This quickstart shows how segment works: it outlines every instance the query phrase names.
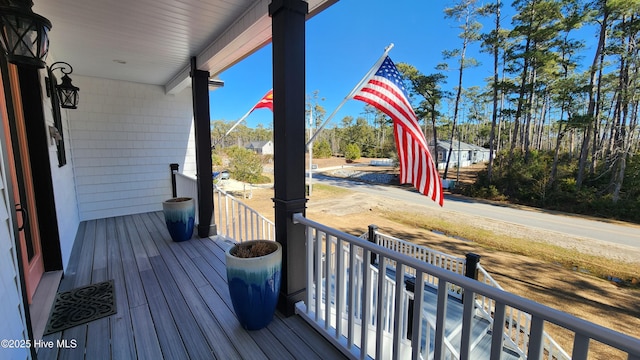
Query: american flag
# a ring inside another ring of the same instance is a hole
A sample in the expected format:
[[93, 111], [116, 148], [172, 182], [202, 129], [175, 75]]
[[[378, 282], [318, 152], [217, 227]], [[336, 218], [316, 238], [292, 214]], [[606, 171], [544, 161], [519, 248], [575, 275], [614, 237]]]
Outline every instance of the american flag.
[[375, 107], [393, 119], [395, 140], [400, 164], [400, 183], [412, 183], [419, 192], [429, 197], [442, 207], [444, 199], [441, 180], [437, 168], [429, 152], [426, 140], [414, 111], [408, 100], [402, 77], [391, 59], [387, 56], [376, 72], [352, 98], [363, 101]]
[[273, 110], [273, 89], [272, 89], [267, 92], [259, 102], [252, 108], [250, 112], [251, 112], [256, 109], [261, 108], [269, 108], [272, 112]]

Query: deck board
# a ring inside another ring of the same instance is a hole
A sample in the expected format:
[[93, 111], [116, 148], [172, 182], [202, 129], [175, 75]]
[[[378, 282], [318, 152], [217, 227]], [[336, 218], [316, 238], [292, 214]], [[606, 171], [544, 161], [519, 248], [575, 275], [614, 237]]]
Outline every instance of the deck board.
[[118, 238], [117, 224], [115, 218], [109, 218], [107, 221], [107, 246], [108, 268], [108, 278], [114, 280], [114, 288], [117, 313], [110, 317], [112, 353], [114, 359], [127, 359], [134, 358], [135, 354], [135, 344], [133, 341], [133, 327], [132, 327], [125, 282], [125, 278], [122, 263], [122, 258], [120, 250], [120, 242]]
[[137, 214], [133, 216], [134, 222], [138, 231], [139, 236], [143, 246], [145, 249], [147, 257], [152, 257], [158, 255], [158, 250], [156, 244], [153, 239], [151, 233], [151, 229], [149, 226], [147, 219], [146, 220], [144, 214]]
[[[98, 319], [87, 324], [87, 339], [98, 338], [110, 338], [109, 324], [109, 320], [106, 316], [105, 318]], [[87, 359], [109, 359], [111, 350], [109, 344], [105, 342], [87, 341], [86, 356]], [[107, 276], [106, 257], [106, 242], [104, 245], [104, 252], [100, 246], [98, 246], [98, 237], [96, 237], [96, 251], [102, 251], [104, 256], [100, 255], [100, 257], [104, 257], [104, 267], [93, 270], [92, 281], [94, 283], [102, 282], [108, 280]], [[94, 264], [96, 264], [96, 257], [94, 257]]]
[[142, 305], [146, 303], [137, 265], [135, 259], [127, 230], [124, 219], [119, 216], [116, 220], [116, 224], [117, 236], [120, 247], [120, 252], [123, 271], [126, 276], [126, 282], [125, 280], [127, 298], [130, 307], [134, 307]]
[[[93, 268], [95, 252], [96, 233], [97, 227], [97, 221], [92, 221], [87, 224], [84, 235], [81, 239], [82, 243], [81, 251], [77, 260], [77, 270], [73, 281], [73, 285], [69, 286], [69, 290], [91, 284], [91, 278], [93, 274]], [[59, 359], [68, 360], [84, 359], [84, 356], [77, 349], [86, 349], [87, 323], [62, 331], [62, 341], [66, 340], [75, 342], [75, 347], [63, 347], [59, 349]]]
[[59, 289], [65, 291], [77, 287], [112, 279], [114, 283], [117, 314], [47, 336], [45, 340], [74, 340], [78, 346], [74, 349], [40, 349], [38, 359], [298, 359], [345, 358], [341, 353], [298, 316], [286, 318], [277, 313], [268, 328], [256, 331], [246, 331], [240, 325], [234, 313], [226, 282], [225, 250], [230, 244], [207, 238], [203, 239], [195, 237], [185, 242], [175, 243], [169, 237], [161, 211], [142, 214], [87, 221], [80, 225], [69, 263]]
[[124, 219], [129, 237], [129, 242], [133, 251], [135, 262], [140, 272], [141, 271], [151, 269], [151, 266], [149, 262], [149, 257], [143, 244], [139, 233], [134, 220], [134, 216], [128, 216], [124, 218]]
[[208, 344], [199, 327], [196, 320], [188, 309], [187, 305], [177, 285], [173, 279], [167, 267], [160, 257], [156, 257], [151, 260], [170, 310], [174, 318], [183, 340], [186, 348], [190, 355], [190, 358], [195, 359], [210, 358], [211, 349], [208, 346]]
[[138, 359], [159, 359], [163, 357], [156, 331], [154, 327], [152, 318], [148, 306], [145, 304], [130, 309], [130, 310], [136, 343], [136, 352]]
[[150, 269], [141, 273], [141, 278], [145, 287], [145, 291], [161, 348], [164, 356], [169, 359], [186, 359], [189, 357], [181, 338], [180, 334], [171, 313], [154, 272]]

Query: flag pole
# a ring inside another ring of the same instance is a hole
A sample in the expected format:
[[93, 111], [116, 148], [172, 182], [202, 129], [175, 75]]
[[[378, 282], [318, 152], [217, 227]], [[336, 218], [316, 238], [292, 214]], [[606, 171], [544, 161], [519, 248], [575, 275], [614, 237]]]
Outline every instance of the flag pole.
[[250, 111], [249, 111], [237, 121], [233, 125], [226, 133], [222, 136], [212, 145], [212, 149], [216, 147], [228, 134], [244, 120], [247, 118], [254, 109], [253, 107]]
[[214, 147], [219, 143], [233, 130], [244, 120], [249, 116], [256, 107], [256, 105], [254, 105], [251, 109], [238, 120], [234, 123], [232, 127], [221, 137], [217, 140], [215, 144], [213, 144], [212, 148], [216, 148]]
[[339, 110], [347, 101], [353, 97], [355, 93], [361, 89], [364, 84], [373, 76], [388, 54], [390, 50], [394, 47], [394, 43], [390, 43], [385, 49], [383, 54], [376, 62], [371, 68], [368, 72], [353, 89], [342, 101], [338, 106], [321, 125], [315, 132], [313, 136], [308, 141], [305, 146], [309, 146], [320, 132], [332, 119]]
[[225, 137], [236, 127], [244, 120], [247, 118], [254, 109], [253, 107], [251, 110], [250, 110], [244, 115], [227, 131], [223, 137], [223, 138]]

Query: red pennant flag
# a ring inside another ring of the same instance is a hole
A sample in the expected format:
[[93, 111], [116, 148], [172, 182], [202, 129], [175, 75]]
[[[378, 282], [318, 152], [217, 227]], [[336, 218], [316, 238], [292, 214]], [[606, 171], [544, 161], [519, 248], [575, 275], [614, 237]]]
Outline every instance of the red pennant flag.
[[273, 89], [270, 89], [264, 96], [252, 109], [251, 111], [252, 111], [259, 108], [267, 108], [273, 111]]

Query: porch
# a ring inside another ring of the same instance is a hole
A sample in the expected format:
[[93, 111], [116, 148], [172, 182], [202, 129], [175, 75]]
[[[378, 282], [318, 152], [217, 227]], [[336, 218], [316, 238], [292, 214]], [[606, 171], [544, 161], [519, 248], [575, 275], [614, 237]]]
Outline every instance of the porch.
[[243, 358], [312, 359], [328, 358], [335, 359], [345, 357], [339, 351], [299, 316], [285, 317], [277, 313], [272, 323], [265, 329], [248, 332], [240, 326], [234, 314], [226, 283], [226, 272], [224, 262], [224, 249], [228, 244], [220, 237], [192, 239], [181, 243], [173, 242], [167, 232], [161, 211], [86, 221], [81, 223], [66, 273], [59, 290], [64, 291], [77, 287], [114, 279], [117, 314], [44, 337], [45, 341], [67, 340], [67, 344], [77, 343], [76, 348], [39, 349], [37, 359], [162, 359], [210, 359], [214, 358], [235, 359]]

